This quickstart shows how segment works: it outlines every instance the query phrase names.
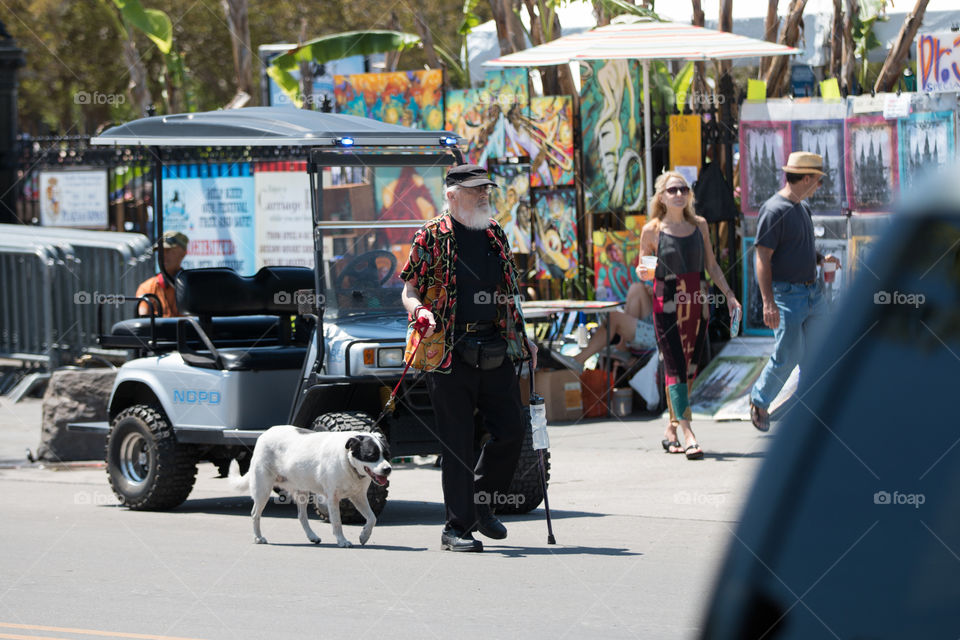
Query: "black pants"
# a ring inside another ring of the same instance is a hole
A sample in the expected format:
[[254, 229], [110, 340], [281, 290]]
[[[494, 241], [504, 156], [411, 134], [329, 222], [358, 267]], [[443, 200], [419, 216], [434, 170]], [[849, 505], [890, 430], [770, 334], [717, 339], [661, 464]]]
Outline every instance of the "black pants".
[[[455, 354], [450, 374], [430, 373], [426, 376], [427, 387], [437, 418], [437, 426], [442, 448], [442, 486], [446, 511], [446, 525], [463, 533], [473, 531], [476, 524], [476, 494], [483, 492], [490, 496], [506, 494], [517, 465], [524, 436], [525, 424], [516, 371], [508, 357], [499, 368], [485, 371], [465, 365]], [[491, 435], [477, 458], [474, 449], [475, 409], [479, 410], [485, 428]]]

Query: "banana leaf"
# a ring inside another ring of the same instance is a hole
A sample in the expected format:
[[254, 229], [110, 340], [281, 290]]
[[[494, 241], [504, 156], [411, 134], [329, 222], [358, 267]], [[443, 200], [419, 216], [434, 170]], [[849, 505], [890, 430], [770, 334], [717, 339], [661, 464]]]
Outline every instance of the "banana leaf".
[[339, 59], [354, 55], [368, 55], [405, 50], [420, 43], [420, 38], [414, 34], [385, 30], [345, 32], [321, 37], [304, 43], [275, 58], [266, 73], [276, 81], [279, 87], [298, 107], [302, 106], [298, 80], [290, 73], [298, 68], [300, 62], [314, 62], [321, 63]]
[[115, 5], [119, 8], [125, 21], [142, 31], [158, 48], [165, 55], [169, 54], [172, 48], [172, 23], [169, 17], [163, 11], [152, 9], [144, 9], [138, 0], [113, 0]]

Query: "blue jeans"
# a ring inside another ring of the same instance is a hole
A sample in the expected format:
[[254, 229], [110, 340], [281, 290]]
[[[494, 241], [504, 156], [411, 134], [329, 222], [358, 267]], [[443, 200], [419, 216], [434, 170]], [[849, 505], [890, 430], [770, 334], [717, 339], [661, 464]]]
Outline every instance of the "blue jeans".
[[776, 343], [773, 354], [761, 373], [751, 392], [751, 403], [766, 410], [776, 397], [795, 367], [799, 364], [801, 377], [805, 374], [807, 361], [813, 355], [810, 347], [821, 333], [827, 317], [827, 308], [822, 286], [819, 282], [808, 285], [774, 281], [773, 286], [774, 300], [780, 312], [780, 323], [774, 334]]

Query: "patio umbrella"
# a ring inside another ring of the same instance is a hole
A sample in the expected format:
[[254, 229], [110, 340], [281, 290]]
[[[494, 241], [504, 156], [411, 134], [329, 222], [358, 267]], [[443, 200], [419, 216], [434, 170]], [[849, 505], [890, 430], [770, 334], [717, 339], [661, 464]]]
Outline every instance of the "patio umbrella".
[[[644, 87], [649, 87], [649, 65], [651, 60], [683, 60], [702, 61], [800, 54], [800, 50], [796, 48], [696, 26], [669, 22], [639, 22], [612, 24], [589, 31], [568, 36], [487, 62], [486, 66], [509, 67], [534, 67], [564, 64], [574, 61], [622, 59], [640, 60], [642, 64]], [[650, 91], [644, 90], [644, 136], [646, 175], [646, 196], [650, 198], [652, 185]]]

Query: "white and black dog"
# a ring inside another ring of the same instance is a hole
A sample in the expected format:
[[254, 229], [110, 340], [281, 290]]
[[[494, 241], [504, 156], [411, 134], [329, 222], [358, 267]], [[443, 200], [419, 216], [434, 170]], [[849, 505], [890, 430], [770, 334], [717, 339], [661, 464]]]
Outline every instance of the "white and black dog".
[[346, 431], [342, 432], [317, 432], [288, 425], [278, 425], [270, 428], [259, 437], [253, 452], [249, 472], [242, 477], [236, 472], [231, 473], [231, 482], [238, 491], [249, 491], [254, 503], [252, 512], [255, 543], [265, 544], [267, 540], [261, 535], [260, 518], [275, 486], [289, 492], [297, 503], [299, 520], [309, 540], [315, 544], [321, 541], [308, 524], [307, 505], [312, 496], [319, 495], [324, 498], [334, 534], [340, 547], [352, 546], [343, 534], [339, 505], [341, 499], [349, 499], [366, 520], [359, 539], [362, 545], [367, 542], [377, 519], [368, 503], [367, 492], [371, 482], [386, 486], [391, 470], [388, 448], [383, 436], [377, 432]]

